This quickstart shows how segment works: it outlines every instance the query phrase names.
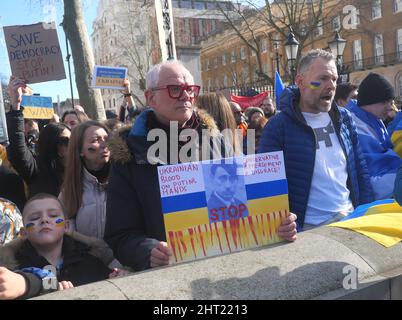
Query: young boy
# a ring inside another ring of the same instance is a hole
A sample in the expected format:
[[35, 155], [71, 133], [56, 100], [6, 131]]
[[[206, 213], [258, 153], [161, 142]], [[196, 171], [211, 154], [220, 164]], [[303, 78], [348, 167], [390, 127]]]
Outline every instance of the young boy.
[[24, 239], [0, 248], [0, 266], [6, 266], [0, 269], [0, 299], [22, 299], [36, 296], [49, 290], [61, 290], [102, 280], [120, 275], [120, 270], [111, 270], [103, 264], [101, 260], [90, 254], [90, 247], [65, 233], [68, 228], [68, 223], [65, 219], [62, 206], [56, 197], [46, 194], [38, 194], [28, 201], [23, 211], [23, 218], [24, 228], [21, 233]]

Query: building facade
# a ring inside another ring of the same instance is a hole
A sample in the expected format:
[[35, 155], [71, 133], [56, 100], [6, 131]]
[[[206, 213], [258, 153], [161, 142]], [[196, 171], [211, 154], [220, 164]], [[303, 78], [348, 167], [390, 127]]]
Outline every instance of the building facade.
[[[160, 62], [161, 58], [155, 11], [154, 1], [134, 0], [100, 0], [97, 11], [97, 15], [94, 25], [92, 39], [96, 65], [127, 67], [129, 76], [136, 103], [145, 106], [144, 94], [146, 75], [151, 66]], [[217, 4], [229, 10], [232, 2], [228, 1], [179, 0], [172, 2], [174, 21], [175, 39], [177, 56], [193, 74], [197, 83], [201, 83], [200, 44], [201, 40], [221, 30], [223, 17], [219, 14]], [[117, 111], [123, 100], [122, 94], [115, 90], [102, 90], [102, 96], [106, 110], [112, 110]]]
[[[100, 0], [97, 9], [97, 16], [93, 24], [93, 32], [91, 36], [94, 50], [95, 62], [98, 65], [128, 68], [128, 77], [130, 81], [135, 103], [141, 105], [145, 105], [145, 100], [143, 92], [145, 85], [145, 80], [146, 74], [152, 63], [152, 54], [155, 45], [152, 41], [150, 21], [149, 16], [153, 14], [151, 6], [143, 6], [144, 0]], [[117, 112], [124, 100], [122, 94], [117, 90], [101, 89], [105, 109]]]
[[[342, 72], [348, 73], [349, 81], [358, 85], [369, 72], [377, 72], [383, 74], [394, 85], [398, 96], [402, 98], [402, 0], [375, 0], [371, 1], [357, 0], [349, 0], [333, 1], [324, 1], [324, 9], [321, 20], [315, 30], [305, 42], [302, 53], [314, 48], [329, 50], [329, 42], [334, 39], [335, 30], [339, 32], [340, 36], [346, 40], [346, 46], [341, 60], [343, 65]], [[256, 55], [239, 37], [232, 29], [228, 29], [208, 39], [202, 43], [203, 47], [201, 56], [203, 87], [210, 90], [254, 83], [262, 80], [256, 71], [258, 69]], [[281, 38], [275, 30], [264, 23], [255, 23], [254, 32], [258, 38], [260, 49], [260, 58], [263, 65], [263, 72], [274, 79], [275, 70], [278, 68], [283, 79], [288, 82], [290, 81], [287, 59], [284, 47], [285, 39]], [[244, 35], [248, 35], [246, 30]]]

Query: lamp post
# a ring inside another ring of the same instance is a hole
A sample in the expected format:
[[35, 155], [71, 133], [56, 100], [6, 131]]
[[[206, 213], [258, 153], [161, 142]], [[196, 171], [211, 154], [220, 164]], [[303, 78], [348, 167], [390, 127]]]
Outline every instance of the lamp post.
[[343, 53], [346, 46], [346, 40], [340, 37], [340, 36], [337, 30], [335, 33], [334, 39], [332, 41], [328, 42], [329, 47], [331, 51], [336, 57], [336, 64], [339, 77], [338, 78], [338, 83], [346, 82], [348, 80], [344, 81], [342, 76], [344, 72], [342, 59], [343, 61]]
[[280, 71], [279, 56], [279, 51], [278, 53], [279, 47], [277, 41], [274, 41], [273, 45], [274, 45], [275, 54], [276, 58], [276, 69], [279, 75], [280, 75]]
[[291, 29], [287, 39], [285, 43], [285, 48], [289, 66], [291, 74], [292, 80], [292, 85], [296, 84], [295, 83], [296, 63], [297, 54], [299, 45], [299, 43], [296, 39]]

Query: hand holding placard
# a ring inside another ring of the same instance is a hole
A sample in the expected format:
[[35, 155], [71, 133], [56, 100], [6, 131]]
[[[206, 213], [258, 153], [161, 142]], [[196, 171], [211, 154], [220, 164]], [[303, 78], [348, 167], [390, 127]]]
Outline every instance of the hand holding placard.
[[20, 110], [23, 95], [32, 95], [33, 92], [32, 89], [27, 86], [25, 81], [21, 79], [11, 76], [9, 81], [8, 90], [13, 110]]

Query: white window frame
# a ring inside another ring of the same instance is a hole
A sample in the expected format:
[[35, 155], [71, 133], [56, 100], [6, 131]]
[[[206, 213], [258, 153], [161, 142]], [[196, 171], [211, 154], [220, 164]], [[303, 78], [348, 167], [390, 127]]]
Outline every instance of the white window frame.
[[394, 13], [397, 13], [402, 11], [402, 0], [394, 0]]
[[323, 21], [321, 20], [319, 21], [318, 22], [316, 28], [313, 30], [315, 30], [314, 33], [316, 36], [320, 36], [323, 35]]
[[374, 48], [375, 64], [383, 64], [384, 62], [384, 52], [383, 35], [381, 34], [376, 34], [374, 37]]
[[234, 63], [236, 62], [236, 53], [234, 49], [231, 54], [231, 62]]
[[240, 49], [240, 58], [241, 60], [245, 60], [246, 59], [246, 55], [245, 48], [243, 45]]
[[225, 73], [223, 79], [223, 84], [226, 89], [228, 86], [228, 77]]
[[261, 44], [263, 54], [264, 52], [265, 54], [268, 50], [268, 40], [266, 39], [262, 39]]
[[397, 88], [399, 88], [399, 95], [401, 98], [402, 94], [402, 73], [400, 73], [398, 77], [398, 83]]
[[382, 16], [381, 0], [374, 0], [372, 6], [371, 14], [372, 18], [372, 20], [375, 20], [381, 18]]
[[338, 15], [332, 18], [332, 29], [338, 31], [340, 30], [341, 23], [341, 19], [340, 15]]
[[262, 66], [262, 71], [266, 74], [268, 74], [268, 63], [263, 63]]
[[[357, 69], [362, 69], [363, 67], [363, 56], [361, 39], [357, 39], [353, 41], [353, 55], [354, 67]], [[358, 44], [360, 45], [357, 45]]]
[[401, 28], [397, 30], [396, 31], [396, 48], [397, 58], [400, 62], [402, 59], [402, 28]]

